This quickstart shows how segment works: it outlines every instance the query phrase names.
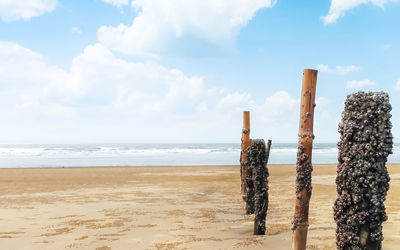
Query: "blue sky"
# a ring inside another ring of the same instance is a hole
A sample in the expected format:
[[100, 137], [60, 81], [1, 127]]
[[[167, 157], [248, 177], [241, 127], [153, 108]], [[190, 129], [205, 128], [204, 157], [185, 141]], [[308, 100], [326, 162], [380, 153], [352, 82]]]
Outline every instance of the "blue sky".
[[61, 0], [0, 1], [0, 110], [3, 118], [0, 124], [0, 142], [5, 143], [27, 143], [166, 142], [239, 142], [243, 110], [251, 110], [252, 137], [269, 138], [276, 142], [296, 142], [302, 71], [306, 68], [318, 69], [317, 104], [315, 119], [316, 142], [336, 142], [338, 138], [337, 127], [347, 94], [357, 91], [387, 91], [391, 96], [393, 132], [396, 142], [399, 136], [400, 78], [399, 65], [400, 61], [400, 0], [331, 0], [321, 1], [257, 0], [204, 0], [200, 1], [110, 0], [65, 1]]

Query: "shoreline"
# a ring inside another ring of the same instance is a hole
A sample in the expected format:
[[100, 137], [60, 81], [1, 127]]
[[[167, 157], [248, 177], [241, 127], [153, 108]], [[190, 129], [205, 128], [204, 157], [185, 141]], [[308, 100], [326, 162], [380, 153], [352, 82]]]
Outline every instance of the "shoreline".
[[[101, 169], [108, 168], [167, 168], [171, 167], [182, 168], [197, 168], [206, 167], [204, 168], [211, 167], [240, 167], [240, 165], [219, 165], [215, 164], [209, 165], [198, 165], [200, 164], [190, 165], [187, 164], [183, 165], [132, 165], [100, 166], [49, 166], [27, 167], [0, 167], [0, 172], [1, 170], [24, 169], [80, 169], [80, 168], [84, 169], [91, 168], [95, 169], [97, 168]], [[272, 166], [270, 167], [279, 166], [294, 166], [297, 164], [284, 163], [278, 164], [277, 162], [272, 164], [268, 164], [267, 167]], [[312, 166], [337, 166], [337, 164], [331, 163], [316, 163]], [[386, 163], [386, 166], [396, 166], [400, 167], [400, 163]]]

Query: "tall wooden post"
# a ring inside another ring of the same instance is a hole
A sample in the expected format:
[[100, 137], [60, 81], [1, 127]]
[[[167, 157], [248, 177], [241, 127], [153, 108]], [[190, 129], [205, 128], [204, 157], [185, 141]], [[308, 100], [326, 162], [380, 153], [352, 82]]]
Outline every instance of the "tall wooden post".
[[316, 85], [317, 79], [317, 70], [305, 69], [303, 73], [303, 77], [301, 99], [299, 133], [297, 162], [296, 171], [296, 201], [294, 218], [293, 222], [294, 240], [294, 250], [305, 250], [306, 248], [308, 225], [309, 202], [311, 197], [311, 177], [312, 167], [311, 163], [312, 155], [312, 146], [314, 137], [313, 130]]
[[246, 160], [246, 154], [244, 150], [248, 147], [249, 147], [251, 143], [250, 140], [250, 112], [248, 111], [243, 111], [243, 125], [242, 134], [241, 155], [241, 192], [243, 199], [245, 199], [246, 193], [246, 168], [245, 164]]

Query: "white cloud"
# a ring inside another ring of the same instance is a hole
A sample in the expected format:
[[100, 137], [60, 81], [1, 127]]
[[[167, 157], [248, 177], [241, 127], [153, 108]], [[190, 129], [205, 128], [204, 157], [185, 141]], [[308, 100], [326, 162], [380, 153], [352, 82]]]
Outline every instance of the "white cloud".
[[253, 105], [253, 102], [249, 93], [242, 93], [234, 92], [236, 93], [226, 95], [221, 99], [217, 105], [217, 108], [232, 108], [245, 109]]
[[370, 3], [383, 9], [385, 4], [389, 2], [399, 2], [399, 0], [331, 0], [331, 3], [328, 15], [326, 16], [321, 16], [321, 18], [325, 25], [328, 24], [335, 23], [337, 19], [344, 16], [345, 12], [357, 7], [357, 6]]
[[[278, 91], [265, 99], [264, 103], [257, 104], [249, 93], [243, 93], [221, 88], [207, 88], [203, 77], [194, 75], [190, 76], [177, 69], [168, 69], [154, 62], [132, 62], [116, 57], [111, 51], [100, 44], [88, 45], [82, 53], [74, 58], [69, 69], [65, 70], [47, 63], [44, 56], [14, 43], [0, 42], [0, 112], [4, 120], [0, 125], [0, 130], [9, 132], [0, 134], [0, 141], [11, 143], [16, 141], [28, 143], [99, 142], [201, 142], [230, 141], [240, 135], [242, 111], [249, 108], [252, 112], [252, 122], [256, 136], [265, 136], [265, 131], [269, 132], [272, 139], [277, 138], [287, 141], [296, 137], [298, 102], [285, 91]], [[287, 129], [294, 133], [281, 133]]]
[[[27, 86], [31, 87], [40, 86], [44, 84], [48, 86], [53, 86], [64, 85], [64, 82], [60, 82], [63, 80], [67, 80], [67, 73], [63, 70], [54, 66], [50, 66], [45, 63], [45, 59], [42, 55], [25, 48], [17, 44], [5, 42], [0, 42], [0, 76], [3, 88], [7, 87], [22, 91], [25, 89], [19, 89], [23, 86]], [[72, 87], [72, 81], [71, 84], [64, 86]], [[65, 92], [67, 89], [63, 89]], [[56, 78], [60, 77], [60, 79]]]
[[207, 90], [207, 96], [213, 96], [219, 94], [223, 94], [227, 92], [229, 90], [226, 88], [213, 87]]
[[274, 111], [274, 113], [280, 113], [285, 110], [291, 110], [295, 106], [297, 102], [296, 99], [292, 98], [286, 91], [278, 91], [271, 96], [267, 98], [266, 97], [265, 106]]
[[81, 34], [82, 32], [78, 27], [74, 27], [71, 29], [71, 33], [74, 34]]
[[14, 107], [18, 106], [23, 107], [30, 105], [19, 105], [19, 99], [24, 103], [34, 103], [36, 107], [42, 107], [46, 104], [53, 103], [68, 105], [72, 107], [83, 106], [103, 106], [134, 107], [133, 111], [139, 112], [154, 111], [163, 111], [177, 108], [180, 104], [185, 103], [185, 107], [189, 107], [203, 91], [203, 78], [196, 76], [188, 77], [182, 72], [176, 69], [169, 70], [155, 63], [138, 63], [130, 62], [117, 58], [107, 49], [99, 44], [87, 46], [82, 54], [74, 58], [69, 72], [54, 66], [47, 65], [43, 56], [14, 43], [0, 42], [0, 82], [2, 82], [0, 89], [14, 95]]
[[21, 95], [19, 99], [19, 103], [16, 104], [13, 111], [18, 114], [30, 114], [35, 113], [43, 115], [48, 117], [69, 118], [74, 117], [76, 113], [74, 108], [62, 104], [56, 103], [41, 103], [39, 99], [33, 96], [27, 96]]
[[317, 67], [318, 71], [323, 72], [336, 74], [340, 75], [344, 75], [357, 71], [361, 69], [361, 67], [352, 65], [346, 66], [337, 66], [333, 68], [331, 68], [327, 65], [323, 64], [318, 64]]
[[396, 86], [395, 85], [396, 90], [400, 91], [400, 80], [398, 80]]
[[325, 97], [318, 97], [315, 101], [317, 107], [323, 107], [329, 104], [330, 102], [331, 104], [331, 100]]
[[128, 5], [129, 4], [129, 0], [102, 0], [103, 2], [108, 3], [120, 8], [121, 7], [124, 5]]
[[114, 50], [129, 54], [142, 55], [152, 55], [156, 54], [163, 49], [170, 40], [185, 36], [189, 36], [216, 44], [225, 45], [232, 41], [235, 36], [239, 34], [240, 28], [246, 26], [258, 10], [267, 7], [271, 7], [275, 4], [277, 0], [199, 0], [190, 1], [172, 0], [167, 1], [149, 0], [136, 0], [132, 2], [132, 7], [138, 11], [137, 15], [134, 19], [132, 25], [128, 26], [123, 24], [116, 26], [104, 26], [100, 27], [97, 33], [99, 41], [104, 45]]
[[284, 141], [293, 141], [297, 139], [298, 121], [298, 100], [290, 96], [290, 94], [283, 90], [279, 90], [266, 98], [264, 103], [260, 105], [256, 104], [249, 108], [251, 115], [252, 138], [266, 138], [281, 142]]
[[0, 17], [5, 21], [12, 21], [20, 19], [28, 20], [33, 17], [39, 16], [47, 12], [52, 12], [56, 7], [59, 1], [55, 0], [28, 0], [30, 1], [22, 0], [0, 0]]
[[372, 86], [376, 85], [376, 83], [367, 79], [363, 80], [356, 80], [348, 81], [346, 87], [347, 88], [351, 89], [362, 88], [368, 86]]
[[[321, 112], [321, 117], [319, 119], [322, 121], [330, 121], [332, 120], [332, 116], [331, 115], [328, 111], [324, 110]], [[335, 125], [336, 127], [336, 124]]]
[[[118, 58], [106, 48], [99, 44], [92, 45], [85, 48], [82, 54], [74, 58], [68, 71], [48, 64], [45, 57], [17, 44], [0, 41], [0, 111], [6, 121], [0, 124], [0, 130], [10, 131], [10, 133], [0, 135], [1, 140], [14, 141], [18, 138], [42, 143], [42, 140], [57, 142], [61, 140], [92, 141], [97, 139], [125, 141], [140, 137], [145, 142], [144, 130], [150, 139], [153, 135], [155, 139], [165, 137], [171, 138], [171, 134], [178, 132], [171, 124], [188, 124], [181, 121], [182, 117], [188, 117], [207, 109], [207, 100], [213, 108], [222, 95], [216, 94], [211, 101], [203, 87], [203, 78], [199, 76], [189, 76], [176, 69], [168, 69], [154, 62], [131, 62]], [[70, 128], [74, 128], [75, 132], [68, 135]], [[21, 126], [17, 124], [29, 124], [29, 126]], [[179, 139], [186, 138], [183, 133]]]
[[117, 58], [106, 48], [99, 44], [86, 47], [83, 54], [74, 59], [71, 68], [71, 74], [78, 77], [84, 84], [85, 92], [100, 103], [111, 105], [117, 103], [119, 107], [133, 107], [137, 112], [158, 111], [168, 111], [181, 108], [181, 103], [186, 109], [193, 108], [197, 99], [203, 92], [203, 81], [202, 77], [196, 76], [189, 77], [179, 70], [175, 69], [167, 69], [156, 63], [150, 62], [146, 63], [136, 62], [130, 62]]

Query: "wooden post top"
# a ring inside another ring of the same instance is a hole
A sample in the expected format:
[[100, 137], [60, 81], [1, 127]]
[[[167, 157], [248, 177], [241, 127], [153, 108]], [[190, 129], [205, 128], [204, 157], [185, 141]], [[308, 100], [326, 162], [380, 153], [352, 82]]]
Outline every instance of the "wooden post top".
[[[304, 148], [304, 152], [308, 157], [308, 164], [311, 164], [312, 150], [312, 146], [314, 137], [313, 130], [315, 99], [317, 76], [318, 71], [313, 69], [305, 69], [303, 72], [302, 88], [301, 95], [300, 116], [298, 142], [300, 151], [300, 148]], [[307, 235], [308, 229], [309, 202], [311, 197], [311, 193], [308, 193], [305, 187], [301, 190], [296, 192], [296, 200], [294, 222], [294, 250], [306, 250]], [[303, 168], [307, 166], [302, 163], [301, 164], [298, 159], [297, 171], [304, 171], [306, 172], [296, 174], [296, 185], [309, 181], [311, 186], [311, 173], [309, 173]]]
[[311, 69], [305, 69], [303, 73], [302, 89], [301, 96], [300, 116], [299, 129], [299, 141], [304, 145], [306, 149], [306, 154], [309, 156], [310, 162], [312, 157], [312, 142], [314, 138], [313, 129], [314, 120], [315, 98], [317, 79], [317, 75], [318, 71]]
[[249, 131], [250, 129], [250, 111], [243, 111], [243, 129]]

